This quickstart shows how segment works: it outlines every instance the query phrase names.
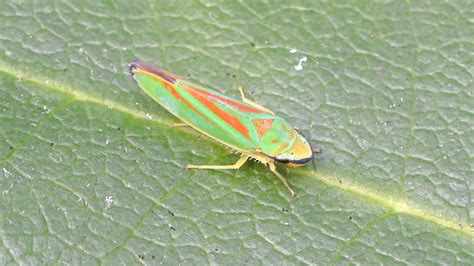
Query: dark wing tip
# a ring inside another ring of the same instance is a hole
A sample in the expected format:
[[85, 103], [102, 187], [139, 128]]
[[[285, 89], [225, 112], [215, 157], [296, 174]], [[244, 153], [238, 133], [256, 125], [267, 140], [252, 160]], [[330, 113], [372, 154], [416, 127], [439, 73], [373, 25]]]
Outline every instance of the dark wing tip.
[[130, 65], [129, 70], [133, 78], [136, 69], [140, 69], [145, 71], [156, 75], [173, 84], [177, 82], [175, 77], [160, 69], [148, 64], [138, 60], [134, 60]]
[[134, 76], [134, 72], [137, 68], [137, 65], [141, 63], [139, 60], [134, 60], [129, 66], [129, 71], [132, 77]]

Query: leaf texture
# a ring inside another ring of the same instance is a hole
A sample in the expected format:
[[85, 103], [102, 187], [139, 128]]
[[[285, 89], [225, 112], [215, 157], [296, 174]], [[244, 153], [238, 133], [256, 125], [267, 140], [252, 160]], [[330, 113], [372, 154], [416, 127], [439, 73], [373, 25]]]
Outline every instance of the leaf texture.
[[[474, 18], [472, 1], [380, 1], [376, 3], [360, 1], [305, 2], [209, 1], [95, 1], [88, 3], [73, 1], [6, 1], [0, 12], [0, 264], [78, 263], [91, 264], [149, 264], [182, 262], [188, 264], [351, 264], [470, 264], [474, 259], [474, 166], [474, 99], [473, 92]], [[291, 121], [324, 150], [311, 165], [297, 169], [279, 168], [299, 194], [293, 201], [277, 179], [262, 165], [248, 163], [238, 171], [185, 170], [185, 164], [224, 164], [236, 162], [237, 157], [221, 146], [187, 128], [171, 127], [177, 121], [141, 92], [129, 77], [127, 65], [134, 59], [141, 59], [234, 96], [238, 96], [237, 86], [243, 86], [251, 98]]]

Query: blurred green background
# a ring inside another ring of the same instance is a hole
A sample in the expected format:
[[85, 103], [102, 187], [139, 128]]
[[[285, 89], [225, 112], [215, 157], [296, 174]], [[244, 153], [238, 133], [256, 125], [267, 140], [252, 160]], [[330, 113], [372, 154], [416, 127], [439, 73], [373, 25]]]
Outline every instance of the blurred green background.
[[[0, 264], [151, 264], [180, 262], [188, 264], [471, 264], [474, 260], [474, 129], [474, 3], [467, 1], [175, 1], [5, 1], [0, 6]], [[185, 170], [184, 165], [233, 163], [238, 158], [223, 147], [189, 129], [169, 127], [177, 121], [140, 91], [128, 75], [128, 64], [137, 58], [214, 88], [228, 95], [238, 97], [237, 86], [245, 87], [248, 97], [272, 109], [301, 129], [310, 140], [324, 150], [311, 165], [297, 169], [279, 168], [299, 195], [291, 200], [284, 186], [263, 165], [248, 163], [238, 171]], [[306, 56], [301, 69], [294, 68]]]

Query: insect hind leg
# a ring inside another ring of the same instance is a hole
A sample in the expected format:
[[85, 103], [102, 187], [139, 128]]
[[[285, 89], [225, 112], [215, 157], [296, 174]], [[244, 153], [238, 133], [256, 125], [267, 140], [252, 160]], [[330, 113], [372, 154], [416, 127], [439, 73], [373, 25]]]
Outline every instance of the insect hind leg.
[[188, 169], [218, 169], [222, 170], [229, 169], [238, 169], [247, 161], [249, 157], [247, 156], [242, 156], [235, 164], [229, 165], [195, 165], [189, 164], [185, 167]]
[[175, 123], [171, 126], [174, 127], [189, 127], [189, 125], [185, 123]]

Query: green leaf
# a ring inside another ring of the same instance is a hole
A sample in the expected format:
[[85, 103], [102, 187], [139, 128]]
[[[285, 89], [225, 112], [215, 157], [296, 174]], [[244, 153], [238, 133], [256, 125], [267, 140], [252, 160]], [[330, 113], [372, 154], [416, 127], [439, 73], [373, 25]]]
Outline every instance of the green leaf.
[[[223, 1], [218, 2], [163, 1], [159, 3], [135, 1], [48, 1], [7, 1], [0, 10], [0, 264], [102, 264], [175, 263], [179, 260], [187, 264], [305, 264], [470, 264], [474, 259], [474, 166], [474, 85], [474, 22], [472, 1], [354, 2], [341, 1], [297, 3], [293, 1], [268, 3]], [[238, 156], [190, 129], [171, 127], [177, 120], [144, 95], [129, 77], [128, 64], [134, 59], [140, 59], [215, 88], [229, 95], [238, 96], [237, 86], [244, 86], [249, 97], [275, 111], [299, 127], [312, 142], [322, 147], [323, 153], [317, 156], [314, 163], [299, 169], [279, 168], [299, 195], [292, 200], [283, 185], [262, 165], [248, 163], [238, 171], [185, 170], [185, 164], [234, 163]], [[294, 68], [303, 57], [307, 58], [300, 71]]]

